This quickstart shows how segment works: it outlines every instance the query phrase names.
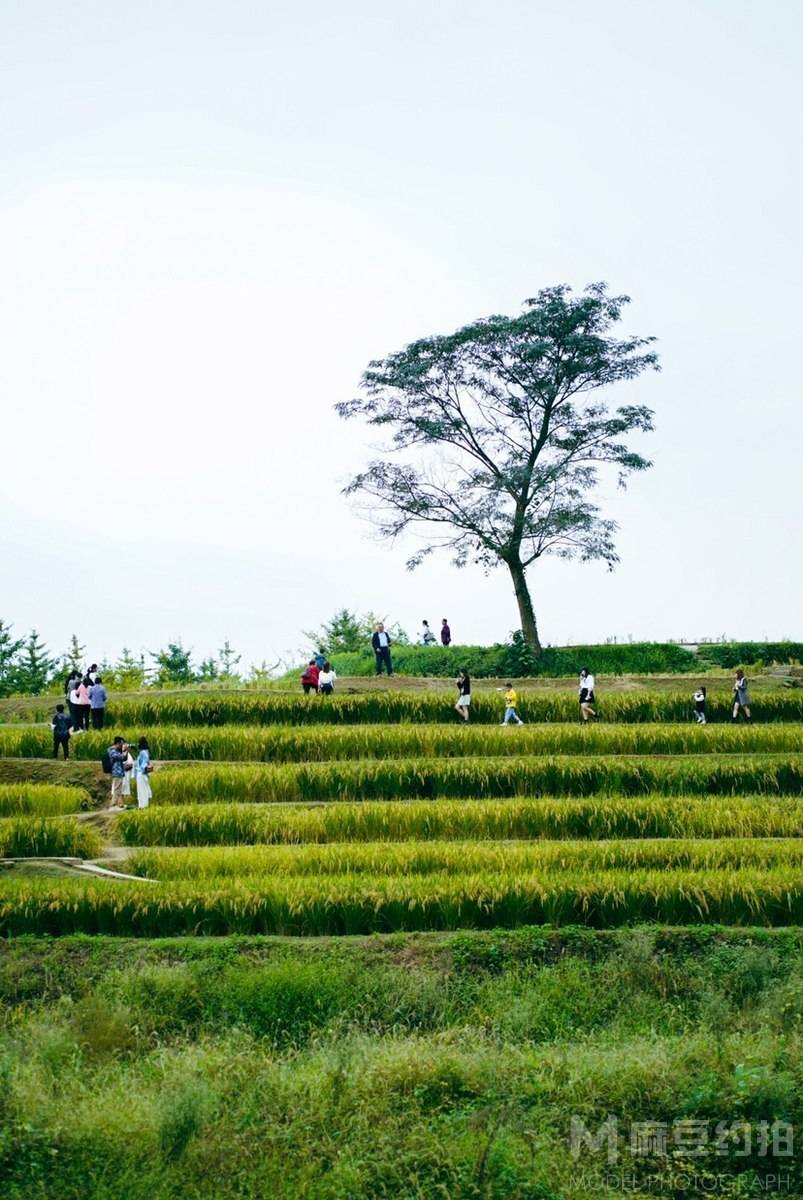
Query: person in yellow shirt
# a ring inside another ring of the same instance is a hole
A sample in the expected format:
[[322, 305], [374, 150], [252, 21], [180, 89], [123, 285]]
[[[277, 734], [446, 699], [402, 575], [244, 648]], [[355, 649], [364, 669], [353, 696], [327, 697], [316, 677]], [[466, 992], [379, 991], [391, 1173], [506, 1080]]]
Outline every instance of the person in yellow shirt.
[[520, 725], [524, 724], [517, 711], [517, 707], [518, 699], [516, 691], [511, 683], [506, 683], [504, 695], [506, 708], [503, 720], [500, 725], [506, 725], [512, 721]]

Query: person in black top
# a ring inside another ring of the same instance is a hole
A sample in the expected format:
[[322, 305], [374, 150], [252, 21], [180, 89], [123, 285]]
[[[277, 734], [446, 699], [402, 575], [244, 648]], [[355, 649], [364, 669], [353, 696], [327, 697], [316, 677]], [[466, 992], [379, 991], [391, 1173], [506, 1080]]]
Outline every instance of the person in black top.
[[454, 708], [465, 723], [469, 720], [469, 712], [471, 701], [471, 691], [470, 678], [468, 672], [463, 668], [459, 673], [456, 683], [458, 691], [458, 697]]
[[72, 722], [70, 717], [64, 712], [65, 704], [57, 704], [56, 712], [51, 722], [51, 727], [53, 731], [53, 757], [57, 759], [59, 747], [62, 747], [64, 760], [69, 758], [69, 741]]
[[383, 623], [378, 623], [372, 637], [372, 647], [375, 654], [375, 666], [377, 675], [381, 675], [384, 667], [390, 677], [393, 673], [391, 654], [391, 639]]

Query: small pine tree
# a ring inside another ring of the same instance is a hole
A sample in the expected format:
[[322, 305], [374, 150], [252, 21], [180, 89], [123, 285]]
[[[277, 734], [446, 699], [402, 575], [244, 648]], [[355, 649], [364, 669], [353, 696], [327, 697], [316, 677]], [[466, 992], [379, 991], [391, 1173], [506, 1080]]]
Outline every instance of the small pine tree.
[[67, 650], [63, 656], [62, 660], [62, 664], [68, 672], [72, 670], [82, 671], [86, 660], [86, 647], [79, 642], [77, 636], [73, 633]]
[[191, 660], [191, 650], [185, 649], [180, 641], [173, 643], [169, 643], [166, 649], [151, 653], [157, 664], [156, 682], [160, 685], [171, 684], [187, 684], [193, 682], [195, 676]]
[[0, 619], [0, 696], [8, 695], [14, 690], [15, 660], [23, 646], [23, 639], [14, 639], [11, 635], [12, 627]]
[[[112, 681], [116, 687], [125, 690], [134, 690], [142, 687], [145, 681], [145, 667], [142, 655], [139, 659], [135, 658], [128, 647], [123, 647], [120, 657], [108, 673]], [[104, 681], [108, 672], [103, 671]]]
[[25, 641], [13, 672], [15, 691], [28, 694], [39, 694], [46, 690], [58, 661], [50, 656], [46, 646], [40, 640], [38, 633], [34, 628]]
[[212, 682], [218, 679], [219, 674], [217, 661], [211, 656], [201, 662], [198, 671], [198, 677], [201, 682]]
[[241, 660], [241, 655], [236, 655], [227, 638], [218, 653], [219, 673], [221, 678], [230, 679], [240, 679], [236, 669]]

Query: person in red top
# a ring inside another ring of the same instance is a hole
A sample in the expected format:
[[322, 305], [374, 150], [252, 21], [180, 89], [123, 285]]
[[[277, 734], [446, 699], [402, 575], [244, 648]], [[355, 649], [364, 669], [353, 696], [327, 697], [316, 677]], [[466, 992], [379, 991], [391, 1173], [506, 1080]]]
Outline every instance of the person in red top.
[[309, 661], [309, 663], [301, 677], [301, 682], [305, 696], [311, 692], [317, 693], [318, 689], [319, 674], [319, 670], [314, 659]]

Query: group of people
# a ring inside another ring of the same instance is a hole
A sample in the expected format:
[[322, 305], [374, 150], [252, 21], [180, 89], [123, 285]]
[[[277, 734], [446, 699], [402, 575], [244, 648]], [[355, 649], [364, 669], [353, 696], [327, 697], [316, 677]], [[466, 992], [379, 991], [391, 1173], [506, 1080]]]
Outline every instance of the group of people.
[[153, 769], [147, 737], [140, 737], [137, 746], [137, 755], [134, 759], [130, 745], [121, 736], [117, 736], [104, 755], [103, 766], [111, 778], [111, 809], [124, 808], [131, 793], [131, 779], [133, 775], [135, 783], [138, 808], [147, 808], [153, 795], [149, 776]]
[[[734, 684], [732, 691], [733, 697], [733, 704], [731, 722], [736, 723], [741, 715], [748, 723], [752, 723], [751, 699], [747, 679], [742, 669], [737, 669]], [[707, 705], [706, 689], [703, 685], [694, 692], [694, 708], [695, 718], [698, 724], [703, 725], [707, 724], [706, 703]]]
[[310, 660], [301, 677], [302, 687], [305, 695], [314, 694], [330, 695], [334, 692], [337, 674], [321, 649], [317, 654]]
[[[589, 667], [582, 667], [579, 673], [578, 695], [581, 719], [585, 725], [591, 718], [599, 719], [595, 706], [595, 678]], [[751, 701], [747, 679], [743, 670], [739, 668], [736, 672], [733, 690], [733, 704], [731, 722], [736, 723], [741, 715], [750, 724], [752, 720]], [[461, 670], [456, 681], [458, 695], [454, 708], [464, 722], [468, 722], [471, 702], [471, 684], [467, 670]], [[524, 723], [518, 712], [518, 695], [512, 684], [508, 682], [503, 689], [498, 687], [497, 691], [504, 691], [505, 709], [502, 726], [512, 723], [520, 725]], [[703, 725], [707, 724], [706, 703], [706, 688], [700, 685], [693, 695], [694, 715], [697, 723]]]
[[72, 732], [87, 732], [91, 728], [98, 730], [103, 728], [108, 695], [98, 671], [98, 664], [92, 664], [84, 674], [74, 669], [69, 674], [65, 682], [65, 699], [70, 715]]
[[[432, 645], [436, 644], [438, 640], [429, 625], [428, 620], [424, 619], [422, 625], [417, 641], [418, 645]], [[447, 618], [443, 618], [440, 633], [440, 641], [443, 646], [449, 646], [452, 640], [450, 627]]]

